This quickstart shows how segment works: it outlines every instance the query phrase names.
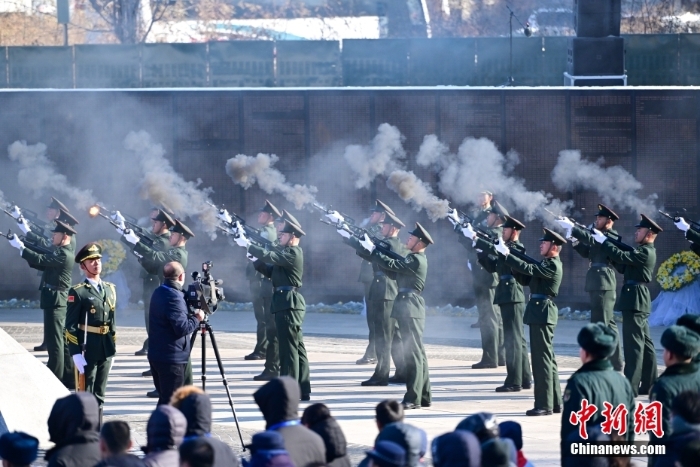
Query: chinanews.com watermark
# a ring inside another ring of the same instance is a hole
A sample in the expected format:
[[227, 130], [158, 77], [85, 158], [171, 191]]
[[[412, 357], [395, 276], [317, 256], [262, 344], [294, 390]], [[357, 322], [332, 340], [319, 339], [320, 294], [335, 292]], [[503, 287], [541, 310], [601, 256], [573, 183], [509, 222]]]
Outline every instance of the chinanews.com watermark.
[[662, 456], [666, 454], [666, 445], [648, 444], [644, 442], [634, 442], [630, 443], [614, 442], [606, 442], [603, 441], [599, 442], [571, 443], [569, 453], [573, 456], [619, 456], [623, 457], [634, 456]]

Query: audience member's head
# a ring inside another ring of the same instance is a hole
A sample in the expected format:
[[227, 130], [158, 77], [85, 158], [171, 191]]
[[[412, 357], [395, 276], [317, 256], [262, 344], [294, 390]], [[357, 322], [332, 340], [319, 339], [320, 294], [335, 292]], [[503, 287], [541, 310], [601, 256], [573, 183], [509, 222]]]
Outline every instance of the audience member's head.
[[189, 439], [180, 445], [179, 450], [181, 467], [212, 467], [214, 463], [214, 448], [203, 438], [199, 437], [197, 438]]
[[103, 459], [124, 454], [132, 447], [129, 424], [123, 421], [109, 421], [104, 423], [100, 431], [100, 451]]
[[499, 438], [493, 438], [487, 440], [481, 444], [481, 463], [483, 466], [494, 467], [509, 467], [510, 463], [509, 446], [505, 441]]
[[307, 407], [304, 411], [301, 420], [302, 424], [307, 427], [311, 427], [317, 423], [327, 419], [331, 417], [330, 411], [328, 407], [324, 404], [320, 403], [316, 403]]
[[187, 426], [186, 437], [197, 436], [204, 436], [211, 432], [212, 422], [212, 409], [210, 397], [200, 389], [193, 386], [185, 386], [178, 389], [171, 398], [171, 405], [180, 410], [187, 420]]
[[243, 458], [243, 463], [244, 467], [294, 467], [294, 464], [285, 448], [284, 439], [278, 432], [272, 431], [267, 431], [253, 435], [251, 444], [245, 446], [250, 450], [251, 454], [250, 462]]
[[267, 428], [281, 422], [298, 419], [298, 406], [301, 395], [301, 391], [297, 380], [287, 376], [282, 376], [271, 380], [260, 388], [254, 394], [254, 399], [261, 411], [265, 419]]
[[700, 334], [700, 315], [692, 314], [686, 314], [681, 316], [677, 320], [676, 325], [685, 327], [689, 329], [698, 334]]
[[463, 420], [457, 425], [456, 430], [468, 431], [474, 433], [481, 443], [483, 443], [487, 440], [498, 437], [499, 433], [498, 421], [494, 414], [487, 412], [480, 412], [469, 416]]
[[512, 440], [515, 446], [516, 450], [521, 451], [523, 447], [522, 433], [522, 429], [521, 425], [517, 422], [513, 421], [504, 421], [499, 424], [499, 430], [501, 438], [507, 438]]
[[80, 432], [96, 432], [99, 424], [98, 405], [97, 400], [93, 394], [88, 392], [78, 392], [57, 400], [52, 409], [47, 422], [50, 439], [53, 443], [58, 444]]
[[[684, 391], [676, 396], [672, 401], [671, 410], [673, 416], [672, 423], [674, 424], [682, 422], [688, 424], [695, 425], [700, 424], [700, 392], [694, 391]], [[674, 432], [676, 431], [676, 427], [674, 426]]]
[[698, 459], [700, 459], [700, 440], [695, 440], [688, 443], [682, 447], [678, 456], [678, 461], [675, 465], [682, 467], [696, 467], [698, 464]]
[[0, 436], [0, 455], [3, 467], [26, 467], [36, 460], [39, 444], [38, 439], [23, 432], [8, 432]]
[[148, 453], [166, 450], [177, 449], [183, 441], [187, 428], [187, 421], [184, 415], [176, 408], [168, 405], [159, 405], [152, 413], [148, 421], [147, 428], [147, 444], [143, 449], [144, 452]]
[[586, 324], [580, 331], [577, 338], [577, 341], [580, 347], [580, 357], [583, 364], [587, 363], [594, 360], [598, 360], [609, 357], [613, 353], [617, 346], [617, 335], [609, 327], [599, 322]]
[[394, 422], [384, 427], [377, 436], [376, 441], [390, 441], [399, 445], [404, 449], [406, 457], [406, 465], [410, 467], [415, 467], [420, 465], [420, 461], [427, 448], [427, 436], [423, 430], [412, 425], [402, 422]]
[[436, 467], [479, 467], [481, 464], [481, 449], [479, 441], [472, 432], [462, 430], [441, 435], [433, 440], [431, 448], [433, 464]]
[[405, 467], [406, 463], [406, 453], [403, 447], [396, 443], [389, 441], [378, 441], [373, 450], [367, 451], [367, 455], [370, 459], [369, 466], [386, 467]]
[[664, 348], [664, 355], [663, 353], [664, 362], [667, 367], [677, 364], [689, 362], [700, 350], [700, 335], [683, 326], [673, 325], [665, 330], [661, 337], [661, 343]]
[[403, 405], [399, 401], [387, 399], [380, 402], [375, 409], [377, 427], [380, 431], [387, 425], [393, 423], [402, 421], [404, 417]]

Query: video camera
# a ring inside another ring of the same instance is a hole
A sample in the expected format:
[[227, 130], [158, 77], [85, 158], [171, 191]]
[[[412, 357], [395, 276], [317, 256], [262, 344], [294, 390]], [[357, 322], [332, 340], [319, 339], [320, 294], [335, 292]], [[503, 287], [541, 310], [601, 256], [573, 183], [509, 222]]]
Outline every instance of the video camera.
[[195, 310], [200, 309], [207, 315], [213, 314], [216, 310], [218, 306], [218, 302], [224, 299], [224, 292], [221, 286], [224, 280], [215, 280], [211, 275], [211, 271], [213, 264], [210, 260], [202, 264], [202, 275], [197, 271], [192, 272], [192, 278], [194, 282], [189, 285], [185, 297], [187, 304], [190, 308]]

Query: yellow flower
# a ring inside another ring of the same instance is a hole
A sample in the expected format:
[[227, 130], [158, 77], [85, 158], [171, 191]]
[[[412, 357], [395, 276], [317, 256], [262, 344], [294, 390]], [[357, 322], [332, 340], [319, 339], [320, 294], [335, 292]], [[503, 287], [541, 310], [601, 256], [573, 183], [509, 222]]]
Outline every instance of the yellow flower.
[[[700, 273], [700, 259], [692, 252], [688, 251], [684, 251], [673, 255], [661, 264], [657, 273], [657, 281], [665, 291], [676, 291], [692, 283]], [[677, 274], [673, 273], [678, 270], [685, 265], [685, 269], [681, 274], [680, 270]]]

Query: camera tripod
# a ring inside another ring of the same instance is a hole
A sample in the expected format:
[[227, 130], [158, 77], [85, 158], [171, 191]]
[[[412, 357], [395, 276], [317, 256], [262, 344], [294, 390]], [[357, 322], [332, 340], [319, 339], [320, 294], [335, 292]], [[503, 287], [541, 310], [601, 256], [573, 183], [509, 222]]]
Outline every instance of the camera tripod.
[[225, 373], [224, 368], [212, 328], [208, 321], [208, 316], [206, 316], [199, 324], [199, 328], [192, 333], [191, 340], [191, 349], [193, 349], [198, 333], [201, 333], [201, 367], [202, 389], [206, 391], [206, 335], [209, 334], [211, 342], [215, 355], [224, 388], [225, 388], [228, 400], [234, 419], [242, 446], [244, 451], [246, 450], [237, 416]]

